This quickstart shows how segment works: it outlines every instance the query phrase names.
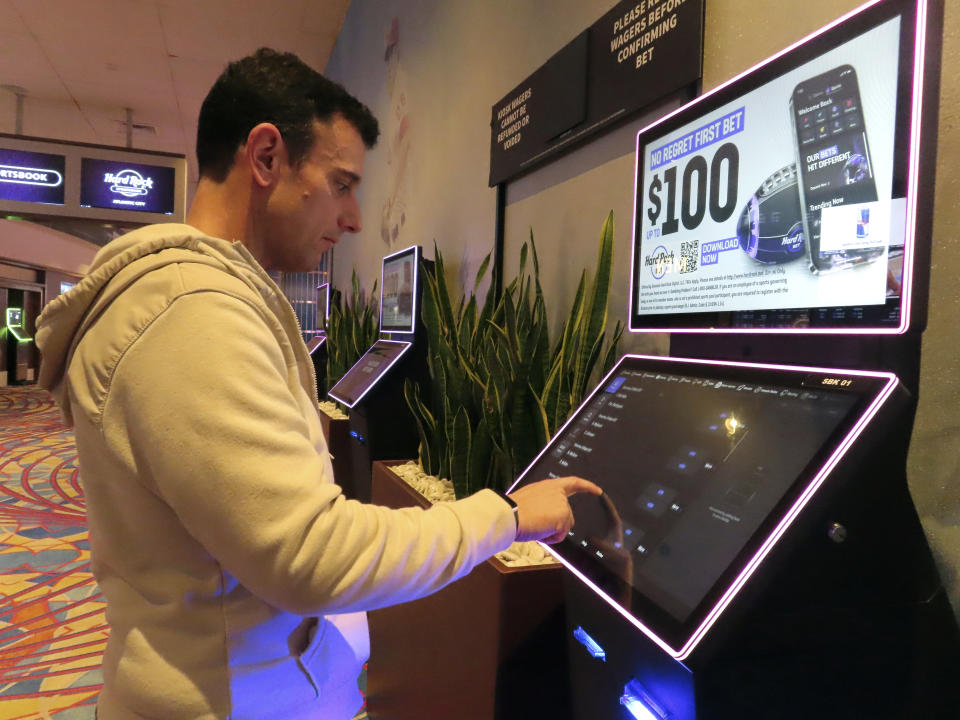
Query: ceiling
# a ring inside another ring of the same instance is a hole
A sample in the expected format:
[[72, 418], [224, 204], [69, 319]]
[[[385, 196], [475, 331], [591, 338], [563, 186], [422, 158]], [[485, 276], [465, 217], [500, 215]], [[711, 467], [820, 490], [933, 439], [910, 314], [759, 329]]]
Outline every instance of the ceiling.
[[10, 86], [24, 88], [22, 135], [125, 147], [127, 141], [126, 108], [132, 108], [135, 127], [132, 136], [132, 147], [187, 155], [191, 192], [196, 182], [195, 141], [196, 121], [203, 98], [226, 64], [263, 45], [293, 52], [321, 72], [325, 68], [350, 0], [0, 0], [0, 87], [0, 132], [15, 132], [17, 98]]

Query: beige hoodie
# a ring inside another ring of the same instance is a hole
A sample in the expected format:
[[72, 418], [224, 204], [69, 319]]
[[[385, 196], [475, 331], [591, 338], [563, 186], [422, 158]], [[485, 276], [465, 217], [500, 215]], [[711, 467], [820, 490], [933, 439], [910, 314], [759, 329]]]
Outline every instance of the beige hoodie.
[[348, 719], [361, 703], [355, 679], [367, 652], [365, 617], [347, 614], [413, 599], [435, 591], [510, 544], [516, 532], [509, 506], [490, 491], [429, 509], [390, 510], [346, 500], [335, 483], [317, 415], [314, 372], [290, 305], [244, 246], [205, 236], [191, 226], [170, 224], [142, 228], [110, 243], [99, 252], [87, 278], [48, 305], [40, 319], [36, 338], [43, 355], [39, 382], [53, 393], [76, 434], [96, 577], [106, 598], [111, 634], [104, 660], [104, 689], [99, 700], [100, 720], [119, 718], [285, 718]]

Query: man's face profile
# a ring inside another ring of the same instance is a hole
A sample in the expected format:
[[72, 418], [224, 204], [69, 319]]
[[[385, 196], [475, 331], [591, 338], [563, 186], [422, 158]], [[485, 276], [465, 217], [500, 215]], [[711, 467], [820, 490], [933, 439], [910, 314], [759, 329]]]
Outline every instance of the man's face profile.
[[278, 181], [267, 201], [262, 234], [268, 256], [264, 265], [267, 269], [294, 272], [309, 272], [317, 267], [323, 254], [340, 240], [344, 233], [360, 231], [362, 224], [361, 215], [355, 192], [362, 176], [366, 148], [360, 134], [354, 126], [340, 115], [335, 115], [328, 121], [313, 121], [314, 142], [300, 163], [290, 164], [285, 148], [278, 155]]

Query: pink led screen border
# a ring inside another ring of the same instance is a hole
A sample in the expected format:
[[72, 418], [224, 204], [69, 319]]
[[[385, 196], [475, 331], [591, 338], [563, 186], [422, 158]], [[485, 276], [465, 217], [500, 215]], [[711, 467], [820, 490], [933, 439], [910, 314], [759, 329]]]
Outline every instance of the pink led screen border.
[[[880, 335], [901, 334], [909, 330], [915, 296], [917, 203], [920, 185], [921, 125], [926, 64], [928, 0], [873, 0], [647, 126], [637, 134], [629, 314], [631, 332], [675, 332]], [[849, 73], [847, 103], [863, 111], [850, 117], [826, 107], [826, 123], [867, 124], [857, 140], [844, 143], [846, 127], [836, 128], [840, 142], [821, 141], [817, 152], [802, 151], [806, 107], [792, 104], [798, 88], [813, 76], [830, 86], [828, 71], [847, 67], [844, 52], [859, 46], [861, 63]], [[876, 189], [875, 201], [861, 197], [817, 210], [816, 224], [795, 205], [803, 223], [775, 228], [759, 211], [779, 193], [786, 204], [789, 192], [801, 195], [818, 187], [797, 168], [799, 159], [816, 159], [807, 167], [843, 168], [838, 180], [850, 186], [865, 172]], [[893, 53], [895, 83], [886, 82], [882, 103], [877, 97], [873, 63], [863, 59], [873, 40], [861, 35], [893, 32], [903, 38], [899, 58]], [[846, 269], [838, 261], [830, 270], [819, 266], [822, 257], [844, 258], [859, 255]], [[864, 246], [861, 250], [840, 250], [842, 243]], [[898, 240], [900, 223], [904, 226], [902, 254]], [[809, 236], [817, 235], [818, 250], [815, 254]], [[886, 198], [889, 189], [898, 187], [897, 197]], [[869, 240], [871, 211], [875, 233]]]
[[525, 477], [547, 453], [551, 452], [573, 422], [577, 422], [581, 412], [610, 382], [628, 359], [675, 365], [679, 374], [686, 368], [701, 368], [716, 367], [721, 375], [724, 368], [738, 368], [756, 371], [773, 371], [789, 373], [794, 377], [811, 375], [840, 376], [868, 378], [878, 383], [876, 394], [868, 395], [869, 403], [850, 426], [846, 434], [835, 443], [835, 449], [801, 489], [796, 499], [785, 512], [780, 514], [773, 529], [757, 546], [734, 579], [725, 587], [717, 600], [681, 643], [672, 643], [663, 637], [641, 618], [637, 617], [589, 578], [568, 558], [564, 556], [564, 546], [543, 546], [616, 611], [673, 658], [682, 661], [689, 656], [756, 571], [770, 552], [787, 531], [894, 391], [899, 381], [893, 373], [828, 368], [673, 358], [660, 356], [625, 355], [557, 433], [552, 440], [521, 474], [509, 491], [523, 483]]

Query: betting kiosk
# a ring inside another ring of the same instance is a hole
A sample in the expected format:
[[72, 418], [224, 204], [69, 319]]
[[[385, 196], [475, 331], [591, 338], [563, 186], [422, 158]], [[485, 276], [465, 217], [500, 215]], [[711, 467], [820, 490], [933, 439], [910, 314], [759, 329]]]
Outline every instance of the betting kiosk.
[[318, 298], [318, 305], [317, 320], [322, 326], [307, 343], [307, 348], [313, 363], [319, 397], [326, 396], [328, 350], [326, 329], [329, 318], [330, 284], [324, 283], [317, 286]]
[[637, 139], [631, 330], [671, 332], [671, 357], [624, 356], [517, 481], [516, 486], [552, 476], [581, 475], [601, 484], [605, 495], [571, 497], [577, 525], [553, 553], [568, 567], [567, 618], [571, 714], [577, 720], [648, 718], [948, 718], [960, 713], [960, 634], [907, 488], [906, 459], [916, 405], [920, 344], [927, 303], [942, 4], [915, 0], [882, 0], [861, 8], [641, 131]]
[[33, 372], [30, 366], [31, 354], [33, 350], [33, 339], [25, 328], [23, 307], [7, 307], [5, 311], [5, 339], [6, 349], [5, 356], [7, 360], [6, 375], [8, 384], [21, 384], [33, 380]]
[[329, 391], [329, 396], [349, 408], [352, 478], [348, 481], [338, 479], [346, 495], [366, 502], [370, 500], [372, 463], [376, 461], [415, 458], [418, 452], [419, 438], [404, 397], [404, 382], [407, 378], [419, 382], [427, 381], [426, 334], [419, 316], [423, 280], [420, 272], [431, 271], [434, 263], [423, 259], [421, 247], [413, 246], [383, 258], [382, 265], [379, 339]]

